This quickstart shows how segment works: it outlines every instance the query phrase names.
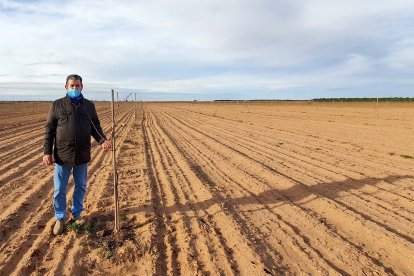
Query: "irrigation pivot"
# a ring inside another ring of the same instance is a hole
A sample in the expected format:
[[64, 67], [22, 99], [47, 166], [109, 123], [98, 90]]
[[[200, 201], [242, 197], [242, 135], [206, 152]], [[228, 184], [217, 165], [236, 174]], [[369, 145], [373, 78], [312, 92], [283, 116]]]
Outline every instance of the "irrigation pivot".
[[115, 206], [114, 207], [115, 211], [114, 216], [115, 214], [115, 227], [114, 232], [118, 232], [119, 230], [119, 210], [118, 189], [118, 179], [116, 159], [116, 153], [115, 144], [116, 146], [115, 140], [116, 136], [115, 135], [115, 125], [116, 127], [115, 119], [114, 98], [114, 91], [112, 88], [111, 92], [112, 96], [112, 153], [113, 165], [114, 185], [114, 202]]

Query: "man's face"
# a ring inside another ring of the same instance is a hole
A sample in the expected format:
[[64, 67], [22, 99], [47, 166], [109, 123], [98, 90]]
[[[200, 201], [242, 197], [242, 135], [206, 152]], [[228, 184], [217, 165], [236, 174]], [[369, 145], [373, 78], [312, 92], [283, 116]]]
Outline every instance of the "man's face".
[[73, 89], [80, 89], [82, 92], [83, 86], [84, 85], [82, 85], [80, 80], [77, 80], [69, 79], [66, 86], [65, 85], [66, 90]]

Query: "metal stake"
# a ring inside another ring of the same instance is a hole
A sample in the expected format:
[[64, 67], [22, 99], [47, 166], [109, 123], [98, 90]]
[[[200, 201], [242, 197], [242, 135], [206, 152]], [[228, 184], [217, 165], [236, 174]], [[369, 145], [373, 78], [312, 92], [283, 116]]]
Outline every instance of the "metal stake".
[[114, 91], [112, 88], [111, 92], [112, 96], [112, 153], [113, 165], [114, 185], [114, 201], [115, 207], [115, 232], [119, 231], [119, 211], [118, 190], [118, 179], [116, 159], [116, 154], [115, 144], [116, 146], [115, 140], [116, 136], [115, 135], [115, 125], [116, 127], [115, 118], [114, 97]]
[[134, 126], [136, 123], [136, 111], [137, 107], [136, 98], [136, 92], [135, 94], [134, 109]]

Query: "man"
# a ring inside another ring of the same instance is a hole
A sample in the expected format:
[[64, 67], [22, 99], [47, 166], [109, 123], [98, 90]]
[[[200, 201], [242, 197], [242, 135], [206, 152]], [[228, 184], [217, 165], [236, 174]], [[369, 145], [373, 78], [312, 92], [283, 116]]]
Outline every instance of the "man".
[[107, 151], [111, 149], [111, 144], [106, 138], [101, 128], [94, 104], [90, 101], [84, 98], [81, 92], [83, 88], [82, 79], [79, 75], [69, 75], [66, 80], [66, 96], [53, 102], [51, 106], [45, 128], [44, 149], [43, 163], [46, 165], [54, 165], [54, 199], [53, 203], [54, 207], [56, 221], [53, 230], [54, 235], [59, 235], [63, 233], [66, 214], [66, 194], [68, 182], [71, 171], [73, 171], [74, 185], [73, 201], [71, 210], [73, 221], [79, 224], [85, 223], [80, 214], [83, 210], [83, 203], [86, 191], [87, 173], [87, 164], [91, 158], [90, 150], [91, 146], [91, 136]]

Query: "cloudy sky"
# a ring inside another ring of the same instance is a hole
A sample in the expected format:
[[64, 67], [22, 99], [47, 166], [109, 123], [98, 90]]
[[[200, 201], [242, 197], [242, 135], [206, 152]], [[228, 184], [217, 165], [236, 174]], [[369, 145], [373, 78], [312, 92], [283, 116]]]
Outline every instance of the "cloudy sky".
[[94, 1], [90, 0], [44, 1], [14, 1], [0, 0], [0, 100], [35, 100], [53, 99], [64, 95], [64, 82], [68, 74], [77, 73], [84, 77], [84, 96], [93, 99], [109, 99], [111, 87], [125, 96], [135, 91], [140, 99], [151, 100], [272, 99], [306, 99], [322, 97], [414, 97], [414, 0], [349, 0], [343, 1], [319, 0], [210, 0]]

